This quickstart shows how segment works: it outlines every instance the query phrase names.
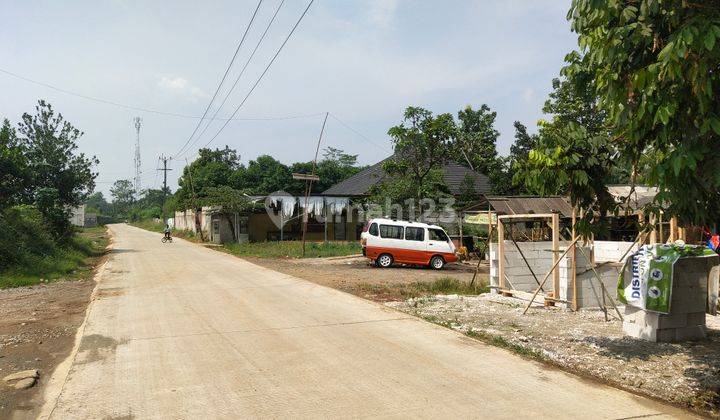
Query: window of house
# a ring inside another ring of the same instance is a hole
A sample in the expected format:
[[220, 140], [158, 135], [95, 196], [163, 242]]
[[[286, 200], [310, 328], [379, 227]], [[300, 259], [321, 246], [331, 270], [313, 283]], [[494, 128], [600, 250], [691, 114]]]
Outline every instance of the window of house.
[[378, 227], [377, 223], [372, 223], [368, 230], [369, 235], [378, 236]]
[[440, 229], [428, 229], [429, 231], [429, 236], [430, 240], [443, 241], [448, 243], [449, 239], [444, 231]]
[[420, 241], [424, 241], [424, 237], [425, 229], [420, 227], [407, 227], [405, 230], [405, 240]]
[[381, 238], [396, 239], [403, 239], [403, 226], [387, 225], [380, 225], [379, 228]]

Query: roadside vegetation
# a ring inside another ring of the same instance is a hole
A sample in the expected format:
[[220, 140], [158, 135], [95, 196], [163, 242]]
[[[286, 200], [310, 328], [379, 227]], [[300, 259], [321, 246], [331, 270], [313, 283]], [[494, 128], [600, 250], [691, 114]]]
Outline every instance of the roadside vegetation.
[[[222, 250], [231, 254], [239, 256], [266, 258], [302, 258], [302, 243], [299, 241], [284, 241], [280, 242], [263, 242], [236, 244], [227, 244], [223, 245]], [[311, 242], [306, 242], [306, 249], [305, 258], [317, 258], [356, 255], [361, 253], [361, 245], [357, 242], [340, 243], [334, 242], [321, 243]]]
[[34, 114], [25, 113], [15, 128], [6, 118], [0, 127], [0, 287], [10, 287], [37, 283], [42, 280], [81, 276], [79, 269], [85, 265], [88, 258], [97, 257], [107, 244], [89, 232], [84, 236], [77, 236], [77, 229], [70, 223], [71, 209], [83, 203], [94, 189], [96, 175], [92, 168], [100, 162], [94, 157], [88, 157], [78, 151], [77, 143], [82, 133], [54, 110], [50, 104], [40, 100], [37, 105]]
[[[0, 272], [0, 288], [26, 286], [60, 280], [83, 280], [92, 276], [93, 270], [100, 258], [105, 254], [105, 250], [109, 242], [109, 237], [104, 226], [81, 229], [66, 242], [60, 245], [54, 243], [47, 235], [41, 235], [41, 226], [31, 226], [30, 234], [19, 235], [11, 244], [17, 247], [12, 258], [19, 262], [12, 265]], [[9, 243], [5, 240], [0, 241], [6, 249]], [[28, 221], [24, 219], [24, 227], [29, 227]], [[3, 253], [8, 251], [3, 248]]]
[[484, 283], [480, 283], [479, 279], [474, 284], [451, 277], [444, 277], [433, 281], [427, 282], [420, 281], [409, 283], [383, 284], [374, 284], [364, 283], [358, 285], [358, 290], [372, 300], [379, 301], [396, 301], [441, 294], [444, 295], [476, 295], [489, 292], [489, 286]]

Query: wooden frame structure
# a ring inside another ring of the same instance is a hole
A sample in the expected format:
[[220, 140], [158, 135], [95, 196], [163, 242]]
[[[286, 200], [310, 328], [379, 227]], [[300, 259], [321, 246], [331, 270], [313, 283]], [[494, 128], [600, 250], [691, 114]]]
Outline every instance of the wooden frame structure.
[[[504, 244], [505, 238], [505, 233], [504, 220], [515, 220], [522, 219], [526, 220], [545, 219], [550, 219], [552, 232], [552, 247], [553, 267], [551, 270], [553, 277], [553, 296], [554, 300], [558, 300], [559, 282], [559, 273], [557, 266], [560, 259], [559, 254], [559, 240], [560, 236], [559, 227], [559, 214], [555, 213], [548, 213], [544, 214], [527, 214], [497, 215], [498, 245], [497, 251], [498, 257], [498, 287], [500, 292], [506, 294], [511, 294], [515, 291], [506, 287], [505, 265], [504, 256], [505, 248]], [[523, 256], [526, 264], [537, 281], [535, 274]], [[538, 281], [539, 288], [538, 290], [542, 289], [542, 284]]]

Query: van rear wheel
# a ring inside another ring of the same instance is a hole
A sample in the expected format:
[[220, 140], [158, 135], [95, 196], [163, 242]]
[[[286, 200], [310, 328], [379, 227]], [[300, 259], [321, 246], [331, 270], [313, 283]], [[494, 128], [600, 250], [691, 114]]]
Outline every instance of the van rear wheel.
[[436, 256], [431, 257], [430, 263], [430, 267], [436, 270], [442, 269], [444, 267], [445, 263], [444, 259], [440, 256]]
[[391, 266], [393, 262], [393, 257], [389, 254], [381, 254], [376, 260], [376, 265], [379, 267], [383, 268], [387, 268]]

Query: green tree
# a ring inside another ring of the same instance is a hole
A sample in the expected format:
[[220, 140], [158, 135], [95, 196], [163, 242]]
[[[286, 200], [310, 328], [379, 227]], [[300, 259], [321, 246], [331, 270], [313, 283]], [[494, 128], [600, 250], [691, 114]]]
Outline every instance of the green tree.
[[87, 158], [83, 153], [77, 153], [77, 141], [83, 133], [66, 121], [61, 114], [56, 114], [50, 104], [40, 100], [37, 104], [35, 116], [25, 113], [19, 126], [19, 131], [22, 136], [20, 143], [24, 150], [27, 161], [31, 196], [40, 211], [49, 223], [52, 231], [56, 238], [68, 238], [73, 231], [69, 220], [71, 208], [82, 204], [95, 187], [94, 179], [98, 175], [92, 171], [92, 167], [100, 162], [94, 157]]
[[28, 180], [27, 161], [15, 131], [11, 126], [8, 120], [4, 120], [0, 132], [0, 211], [10, 206], [21, 203], [26, 200], [28, 193], [27, 188]]
[[133, 183], [129, 180], [116, 180], [110, 190], [114, 212], [115, 216], [122, 217], [128, 217], [135, 202], [135, 192]]
[[516, 162], [523, 162], [527, 161], [530, 151], [539, 143], [539, 136], [536, 134], [530, 135], [527, 131], [527, 127], [518, 121], [514, 121], [515, 134], [514, 136], [515, 140], [510, 149], [510, 161], [513, 165]]
[[[610, 142], [609, 133], [604, 124], [604, 114], [599, 110], [595, 86], [585, 74], [579, 73], [572, 79], [556, 79], [552, 81], [553, 89], [542, 110], [551, 116], [551, 121], [539, 121], [537, 141], [526, 160], [519, 160], [514, 163], [514, 183], [528, 192], [541, 195], [569, 195], [573, 204], [582, 208], [604, 211], [612, 208], [615, 203], [607, 190], [606, 185], [612, 182], [613, 166], [617, 164], [616, 160], [617, 154], [614, 145]], [[572, 53], [567, 59], [573, 61], [578, 61], [580, 57]], [[588, 212], [588, 223], [593, 212]], [[589, 228], [587, 223], [580, 226]]]
[[106, 200], [102, 192], [99, 191], [92, 194], [86, 199], [85, 203], [87, 207], [85, 211], [95, 212], [101, 215], [110, 215], [112, 211], [111, 205]]
[[[364, 168], [357, 166], [357, 155], [346, 154], [343, 150], [331, 147], [324, 148], [322, 159], [318, 161], [314, 172], [319, 176], [320, 180], [312, 184], [312, 193], [318, 194], [357, 173]], [[291, 173], [312, 173], [313, 162], [297, 162], [290, 166]], [[285, 191], [295, 194], [304, 194], [305, 185], [304, 181], [295, 181]]]
[[[261, 155], [256, 159], [250, 161], [241, 178], [242, 180], [241, 189], [247, 189], [253, 194], [269, 194], [276, 191], [289, 189], [293, 185], [293, 181], [290, 168], [268, 155]], [[297, 193], [297, 191], [286, 191], [292, 193]]]
[[[583, 80], [578, 75], [586, 74], [596, 87], [600, 109], [607, 113], [607, 119], [612, 129], [612, 143], [618, 150], [618, 155], [637, 168], [644, 157], [650, 161], [646, 181], [660, 189], [655, 204], [667, 204], [666, 213], [678, 216], [681, 221], [701, 225], [715, 221], [720, 210], [720, 156], [716, 153], [720, 146], [720, 97], [717, 93], [720, 87], [720, 3], [716, 0], [702, 2], [649, 0], [615, 1], [573, 0], [568, 16], [573, 31], [577, 32], [582, 57], [568, 65], [563, 72], [571, 81], [582, 84]], [[575, 200], [586, 200], [592, 191], [574, 191]]]
[[505, 194], [511, 191], [511, 176], [507, 159], [499, 156], [497, 152], [496, 146], [499, 133], [494, 126], [498, 114], [492, 110], [484, 103], [478, 110], [469, 106], [458, 112], [458, 123], [450, 151], [453, 160], [489, 177], [492, 187], [492, 192], [496, 194]]
[[449, 195], [448, 190], [443, 181], [441, 169], [445, 163], [456, 131], [455, 123], [451, 114], [441, 114], [434, 117], [430, 111], [417, 107], [408, 107], [405, 112], [403, 123], [391, 128], [388, 133], [392, 138], [395, 154], [384, 162], [383, 167], [391, 181], [381, 183], [371, 191], [371, 199], [379, 205], [389, 198], [393, 204], [400, 205], [406, 213], [411, 205], [417, 211], [423, 211], [425, 206], [421, 200], [426, 199], [438, 199]]
[[202, 201], [203, 205], [216, 207], [213, 213], [218, 214], [228, 222], [234, 240], [237, 241], [238, 237], [235, 227], [235, 214], [245, 212], [251, 209], [255, 206], [244, 191], [235, 189], [229, 186], [222, 186], [220, 187], [209, 187], [204, 190], [204, 197]]

